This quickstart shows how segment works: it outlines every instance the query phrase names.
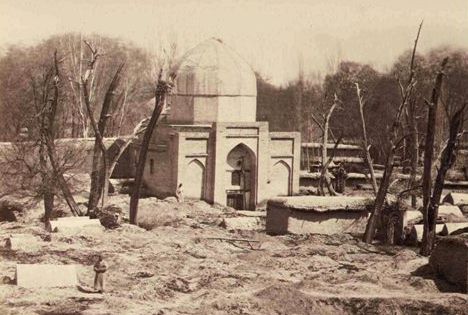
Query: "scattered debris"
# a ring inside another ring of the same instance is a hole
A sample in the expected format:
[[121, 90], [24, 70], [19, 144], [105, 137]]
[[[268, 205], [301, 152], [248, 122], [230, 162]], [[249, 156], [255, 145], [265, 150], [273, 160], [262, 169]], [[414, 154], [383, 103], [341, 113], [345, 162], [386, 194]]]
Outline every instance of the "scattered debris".
[[22, 204], [16, 201], [8, 199], [3, 199], [1, 200], [0, 201], [0, 221], [4, 221], [11, 222], [17, 221], [17, 216], [21, 213], [23, 212], [24, 208]]
[[96, 214], [97, 217], [100, 221], [101, 225], [105, 227], [107, 229], [113, 229], [117, 228], [121, 226], [123, 210], [119, 207], [114, 205], [110, 205], [105, 207], [97, 213]]
[[[214, 240], [225, 241], [230, 243], [234, 245], [234, 244], [238, 242], [243, 243], [247, 243], [252, 250], [259, 250], [261, 246], [261, 245], [260, 241], [256, 240], [242, 239], [224, 238], [214, 237], [209, 237], [211, 238], [206, 238], [204, 239], [210, 240]], [[253, 245], [254, 243], [258, 243], [258, 245], [256, 249]]]
[[135, 274], [135, 277], [140, 278], [150, 278], [154, 276], [154, 273], [146, 271], [140, 271]]

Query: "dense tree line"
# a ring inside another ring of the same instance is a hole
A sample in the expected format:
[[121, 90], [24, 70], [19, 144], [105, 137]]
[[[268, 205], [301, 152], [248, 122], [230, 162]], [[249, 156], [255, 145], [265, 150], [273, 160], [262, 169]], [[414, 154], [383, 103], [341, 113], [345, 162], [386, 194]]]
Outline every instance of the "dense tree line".
[[[408, 79], [407, 66], [412, 52], [403, 52], [387, 72], [379, 72], [369, 65], [346, 61], [340, 63], [336, 72], [326, 75], [322, 83], [312, 83], [303, 77], [282, 87], [273, 86], [259, 76], [257, 81], [258, 93], [257, 119], [269, 121], [271, 130], [286, 131], [300, 130], [304, 141], [319, 141], [321, 136], [320, 130], [316, 125], [312, 116], [323, 116], [332, 104], [335, 93], [341, 102], [340, 108], [335, 111], [331, 120], [331, 130], [337, 135], [342, 134], [345, 142], [357, 142], [361, 136], [359, 107], [355, 84], [358, 83], [366, 103], [364, 111], [372, 154], [377, 160], [384, 155], [385, 144], [388, 139], [388, 133], [400, 100], [400, 83]], [[468, 51], [450, 48], [438, 48], [427, 53], [417, 55], [415, 59], [415, 90], [410, 101], [414, 107], [415, 117], [419, 135], [419, 144], [423, 143], [425, 118], [427, 109], [425, 102], [430, 96], [434, 78], [438, 66], [443, 58], [448, 57], [449, 59], [445, 72], [446, 76], [440, 101], [446, 105], [439, 108], [437, 123], [443, 125], [447, 123], [447, 117], [468, 101]], [[436, 147], [440, 148], [446, 135], [438, 134]], [[442, 132], [446, 132], [447, 128], [437, 128]], [[409, 123], [403, 119], [404, 124]]]
[[[60, 102], [66, 104], [57, 115], [58, 137], [79, 137], [94, 136], [85, 110], [79, 83], [86, 70], [90, 58], [87, 48], [83, 43], [83, 39], [88, 40], [104, 54], [95, 78], [90, 84], [91, 99], [95, 114], [99, 112], [106, 89], [118, 65], [124, 63], [123, 78], [112, 106], [109, 127], [105, 136], [114, 136], [131, 132], [137, 123], [151, 112], [152, 85], [151, 79], [155, 61], [147, 52], [127, 42], [96, 35], [85, 38], [78, 34], [66, 34], [52, 37], [32, 47], [10, 46], [0, 59], [0, 116], [2, 120], [0, 127], [0, 141], [10, 141], [17, 136], [21, 128], [28, 127], [33, 97], [32, 80], [41, 73], [53, 51], [57, 50], [61, 58], [61, 67], [66, 81], [63, 85]], [[313, 119], [323, 116], [331, 106], [336, 95], [341, 103], [334, 113], [330, 123], [332, 134], [343, 136], [345, 142], [357, 141], [360, 137], [360, 116], [355, 84], [359, 84], [366, 102], [364, 110], [372, 153], [377, 159], [384, 154], [381, 144], [387, 142], [387, 132], [399, 102], [401, 92], [399, 82], [408, 77], [406, 65], [410, 57], [410, 52], [404, 52], [386, 72], [379, 72], [371, 66], [348, 61], [341, 62], [334, 73], [328, 74], [319, 82], [300, 74], [295, 81], [280, 87], [274, 85], [258, 75], [257, 120], [270, 122], [270, 130], [279, 131], [301, 130], [303, 141], [319, 141], [321, 132]], [[432, 75], [443, 56], [449, 58], [441, 101], [454, 110], [454, 104], [462, 104], [468, 100], [468, 55], [466, 51], [449, 48], [439, 48], [422, 55], [417, 55], [415, 69], [416, 86], [412, 105], [419, 130], [424, 123], [426, 107], [424, 99], [429, 97], [433, 79]], [[446, 124], [446, 113], [439, 111], [438, 123]]]
[[59, 56], [63, 80], [59, 102], [68, 105], [62, 107], [57, 114], [57, 137], [84, 137], [93, 136], [89, 118], [86, 113], [82, 90], [81, 79], [86, 73], [91, 57], [84, 40], [99, 48], [105, 58], [100, 62], [98, 71], [90, 84], [90, 95], [94, 112], [99, 113], [107, 87], [119, 65], [124, 63], [122, 85], [116, 93], [115, 100], [112, 105], [110, 125], [106, 136], [129, 133], [134, 127], [151, 109], [147, 102], [152, 96], [152, 84], [150, 72], [153, 67], [152, 61], [148, 53], [142, 49], [136, 47], [130, 43], [111, 38], [95, 35], [83, 37], [79, 34], [67, 34], [54, 36], [32, 47], [10, 46], [0, 60], [0, 116], [2, 120], [0, 127], [0, 141], [9, 141], [17, 136], [21, 128], [34, 129], [29, 125], [35, 120], [31, 116], [34, 97], [32, 83], [35, 78], [42, 75], [50, 60], [50, 56], [57, 50]]

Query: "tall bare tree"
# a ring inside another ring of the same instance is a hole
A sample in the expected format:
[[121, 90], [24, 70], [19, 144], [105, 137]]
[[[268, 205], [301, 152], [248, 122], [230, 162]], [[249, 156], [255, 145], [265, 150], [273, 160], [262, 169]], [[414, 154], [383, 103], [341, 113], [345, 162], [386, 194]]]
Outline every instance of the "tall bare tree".
[[156, 83], [155, 92], [155, 102], [153, 111], [151, 117], [145, 130], [139, 151], [139, 155], [136, 170], [134, 187], [131, 195], [129, 212], [130, 214], [130, 224], [137, 224], [138, 205], [141, 193], [141, 189], [143, 182], [143, 178], [147, 154], [151, 138], [155, 132], [155, 130], [157, 123], [165, 105], [166, 100], [166, 96], [170, 93], [173, 86], [173, 81], [175, 78], [175, 74], [171, 73], [169, 76], [168, 82], [162, 79], [162, 70], [160, 70]]
[[[336, 141], [331, 156], [328, 155], [328, 147], [329, 135], [331, 131], [330, 126], [330, 121], [333, 113], [338, 106], [340, 102], [336, 94], [334, 96], [334, 100], [326, 115], [323, 118], [323, 123], [316, 118], [314, 114], [310, 114], [313, 120], [322, 131], [321, 156], [321, 168], [318, 189], [319, 194], [323, 196], [325, 195], [324, 187], [326, 186], [330, 195], [337, 196], [338, 194], [333, 187], [331, 180], [331, 175], [329, 171], [330, 164], [332, 162], [336, 152], [336, 150], [342, 139], [341, 135]], [[333, 134], [330, 135], [334, 138]]]
[[372, 212], [367, 223], [365, 233], [362, 240], [367, 243], [372, 243], [375, 236], [376, 230], [381, 219], [381, 215], [385, 202], [394, 168], [395, 154], [403, 138], [399, 139], [401, 128], [401, 117], [408, 103], [410, 97], [416, 84], [414, 77], [415, 70], [415, 59], [417, 47], [422, 26], [422, 22], [421, 22], [415, 39], [409, 69], [410, 74], [405, 86], [400, 82], [401, 101], [394, 119], [389, 135], [389, 146], [387, 150], [387, 155], [384, 173], [377, 193]]
[[422, 207], [424, 225], [423, 238], [421, 248], [421, 254], [427, 256], [431, 254], [435, 241], [435, 231], [439, 205], [447, 172], [455, 162], [458, 145], [459, 140], [462, 134], [464, 112], [466, 105], [465, 103], [450, 119], [449, 124], [449, 138], [441, 154], [440, 163], [434, 183], [432, 173], [434, 161], [434, 146], [436, 130], [436, 115], [439, 105], [444, 75], [444, 71], [449, 58], [445, 58], [442, 62], [436, 77], [430, 101], [427, 101], [428, 111], [426, 138], [424, 153], [424, 166], [422, 182], [423, 192], [423, 209]]
[[369, 151], [370, 147], [368, 139], [366, 124], [364, 114], [364, 109], [365, 101], [361, 94], [361, 90], [358, 83], [355, 83], [358, 100], [360, 114], [361, 118], [362, 128], [362, 148], [369, 171], [370, 174], [372, 187], [375, 195], [377, 195], [378, 188], [374, 170], [373, 163], [371, 156]]

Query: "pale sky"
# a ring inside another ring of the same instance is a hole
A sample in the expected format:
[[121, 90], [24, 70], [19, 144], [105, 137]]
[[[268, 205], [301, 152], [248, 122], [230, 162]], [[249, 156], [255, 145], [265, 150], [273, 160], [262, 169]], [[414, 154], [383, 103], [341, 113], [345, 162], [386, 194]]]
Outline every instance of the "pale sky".
[[468, 49], [468, 0], [268, 0], [114, 0], [0, 0], [0, 48], [10, 44], [33, 44], [51, 35], [70, 31], [88, 33], [98, 33], [132, 41], [139, 46], [152, 50], [171, 41], [177, 41], [180, 54], [206, 38], [215, 37], [220, 38], [243, 56], [253, 67], [273, 83], [281, 84], [296, 77], [301, 62], [306, 74], [325, 73], [330, 70], [330, 64], [335, 60], [348, 60], [371, 64], [379, 70], [386, 70], [399, 54], [411, 47], [420, 20], [425, 19], [420, 42], [420, 52], [441, 45], [450, 45]]

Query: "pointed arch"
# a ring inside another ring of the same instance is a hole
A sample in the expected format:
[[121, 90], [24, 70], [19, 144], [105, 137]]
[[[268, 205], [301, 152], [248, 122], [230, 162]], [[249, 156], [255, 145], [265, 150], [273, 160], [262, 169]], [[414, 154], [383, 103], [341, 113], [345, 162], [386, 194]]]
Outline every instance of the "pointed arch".
[[[255, 161], [255, 154], [253, 150], [247, 145], [243, 143], [239, 143], [232, 149], [230, 151], [227, 156], [227, 161], [228, 165], [234, 169], [238, 168], [236, 164], [238, 159], [242, 156], [248, 156], [249, 159], [245, 161], [251, 164]], [[250, 166], [252, 165], [247, 165]]]
[[189, 198], [199, 199], [203, 198], [205, 182], [205, 166], [201, 161], [197, 159], [193, 159], [188, 163], [187, 168], [188, 180], [184, 183], [185, 191], [185, 196]]
[[271, 170], [270, 179], [270, 188], [272, 196], [286, 196], [290, 195], [291, 177], [291, 168], [288, 163], [282, 160], [276, 162], [273, 166]]
[[227, 167], [228, 165], [226, 183], [228, 188], [227, 191], [227, 204], [237, 209], [254, 209], [256, 202], [256, 157], [254, 152], [250, 147], [243, 143], [239, 143], [233, 148], [229, 152], [226, 157]]

